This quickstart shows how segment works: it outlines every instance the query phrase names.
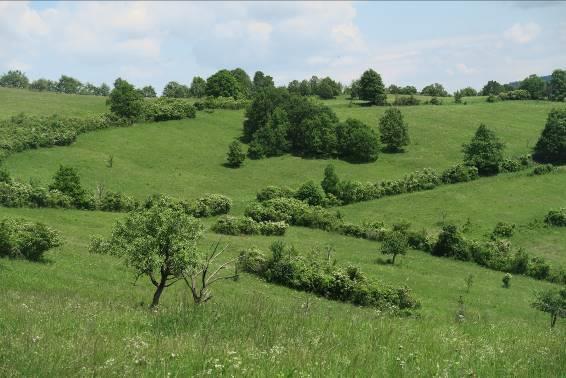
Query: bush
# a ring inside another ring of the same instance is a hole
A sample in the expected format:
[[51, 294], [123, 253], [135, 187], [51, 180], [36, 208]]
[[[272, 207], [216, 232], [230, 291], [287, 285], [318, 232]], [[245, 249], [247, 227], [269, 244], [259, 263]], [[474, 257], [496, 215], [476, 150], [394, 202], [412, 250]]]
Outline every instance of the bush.
[[465, 261], [470, 260], [470, 253], [466, 243], [455, 225], [450, 224], [443, 226], [443, 227], [432, 250], [432, 254], [436, 256], [451, 257]]
[[82, 187], [80, 182], [80, 178], [77, 171], [72, 167], [60, 165], [59, 169], [53, 177], [53, 182], [49, 186], [49, 190], [56, 190], [68, 196], [73, 199], [75, 205], [79, 205], [83, 200], [86, 193]]
[[192, 206], [190, 211], [194, 217], [204, 217], [220, 215], [226, 214], [230, 211], [232, 204], [231, 199], [223, 195], [217, 194], [207, 194], [202, 197], [196, 200]]
[[553, 109], [548, 115], [544, 130], [542, 132], [540, 137], [535, 146], [533, 156], [536, 161], [543, 163], [566, 164], [566, 109]]
[[207, 97], [203, 102], [199, 102], [199, 107], [202, 108], [198, 110], [211, 109], [219, 109], [236, 110], [245, 109], [251, 102], [247, 99], [242, 98], [240, 99], [236, 99], [232, 97]]
[[259, 191], [256, 195], [256, 199], [261, 202], [276, 198], [295, 198], [295, 191], [289, 188], [284, 188], [276, 186], [269, 186]]
[[541, 164], [543, 165], [538, 165], [533, 169], [532, 174], [533, 175], [542, 175], [554, 172], [555, 170], [556, 172], [556, 167], [555, 167], [551, 164]]
[[227, 235], [256, 235], [260, 233], [260, 228], [259, 223], [248, 217], [223, 216], [218, 219], [216, 223], [212, 228], [214, 232]]
[[55, 231], [41, 223], [35, 223], [20, 219], [5, 219], [0, 222], [0, 257], [21, 258], [33, 261], [38, 261], [42, 259], [44, 253], [50, 249], [61, 245], [60, 235]]
[[418, 105], [420, 104], [420, 100], [419, 100], [415, 97], [412, 95], [408, 96], [396, 96], [393, 103], [394, 106], [405, 106]]
[[532, 277], [537, 279], [542, 280], [546, 279], [549, 275], [550, 271], [550, 267], [543, 257], [533, 257], [529, 265], [527, 274]]
[[557, 211], [555, 210], [548, 211], [550, 212], [545, 216], [544, 222], [549, 225], [553, 226], [566, 227], [566, 208], [563, 208]]
[[436, 83], [426, 86], [421, 90], [421, 94], [427, 96], [433, 96], [433, 98], [438, 97], [447, 97], [448, 93], [441, 84], [437, 83]]
[[510, 273], [506, 273], [503, 278], [502, 281], [504, 289], [505, 288], [509, 288], [512, 276]]
[[459, 164], [448, 168], [442, 172], [441, 179], [443, 183], [448, 184], [453, 184], [461, 182], [466, 182], [474, 180], [478, 178], [478, 168], [461, 164]]
[[353, 162], [362, 163], [375, 161], [378, 157], [380, 146], [378, 135], [369, 127], [360, 121], [353, 119], [347, 119], [346, 122], [339, 123], [336, 128], [337, 150], [338, 156], [342, 159]]
[[498, 101], [501, 99], [497, 96], [493, 95], [489, 95], [486, 99], [486, 102], [491, 103], [493, 103]]
[[495, 227], [491, 234], [491, 238], [493, 239], [502, 238], [508, 238], [513, 236], [515, 228], [515, 224], [510, 224], [503, 222], [498, 222]]
[[508, 100], [526, 100], [530, 99], [530, 95], [528, 91], [527, 90], [519, 89], [520, 90], [516, 90], [505, 92], [500, 93], [499, 96], [500, 99], [505, 101]]
[[433, 105], [442, 105], [442, 100], [437, 97], [432, 97], [428, 102], [428, 104]]
[[503, 153], [504, 145], [497, 137], [494, 132], [487, 128], [488, 127], [481, 123], [470, 143], [463, 145], [464, 160], [467, 165], [474, 166], [477, 168], [480, 175], [490, 175], [498, 173], [503, 159]]
[[397, 108], [390, 108], [385, 111], [384, 115], [380, 118], [379, 122], [380, 138], [382, 143], [386, 145], [388, 150], [393, 151], [399, 151], [409, 143], [408, 126], [406, 122], [404, 121], [402, 113]]
[[136, 201], [130, 197], [123, 194], [123, 193], [107, 191], [100, 199], [97, 207], [103, 211], [115, 212], [128, 211], [134, 210], [138, 205]]
[[519, 171], [524, 168], [523, 167], [520, 161], [512, 159], [503, 159], [500, 165], [499, 171], [502, 172], [515, 172]]
[[288, 228], [288, 224], [284, 222], [260, 222], [259, 225], [261, 234], [267, 236], [283, 236]]
[[241, 251], [240, 266], [244, 271], [258, 275], [267, 281], [280, 284], [294, 289], [313, 293], [328, 299], [352, 303], [356, 305], [373, 307], [383, 310], [397, 312], [401, 309], [405, 312], [418, 308], [419, 304], [411, 295], [407, 287], [395, 288], [375, 282], [367, 278], [359, 268], [352, 266], [344, 268], [331, 264], [328, 260], [312, 254], [308, 256], [301, 256], [292, 248], [287, 247], [281, 242], [271, 245], [272, 256], [268, 258], [260, 251], [256, 249]]
[[144, 100], [144, 113], [146, 120], [158, 122], [158, 121], [177, 120], [188, 118], [196, 118], [196, 110], [194, 106], [185, 100], [173, 98], [162, 97], [156, 100]]
[[308, 205], [313, 206], [322, 205], [325, 200], [325, 194], [321, 187], [312, 181], [308, 181], [299, 188], [295, 194], [295, 198], [307, 203]]
[[336, 195], [339, 182], [340, 182], [338, 175], [336, 174], [334, 166], [332, 164], [328, 164], [324, 171], [324, 177], [321, 183], [322, 188], [327, 195], [330, 194]]
[[227, 154], [227, 163], [229, 167], [237, 168], [241, 166], [245, 160], [246, 156], [242, 149], [242, 145], [239, 141], [235, 140], [229, 146], [229, 150]]

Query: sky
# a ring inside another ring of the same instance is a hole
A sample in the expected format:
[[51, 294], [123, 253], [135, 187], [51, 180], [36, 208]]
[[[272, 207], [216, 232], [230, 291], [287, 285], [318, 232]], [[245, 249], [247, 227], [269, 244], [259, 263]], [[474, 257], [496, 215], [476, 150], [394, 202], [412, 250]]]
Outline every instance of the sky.
[[252, 76], [257, 69], [273, 76], [277, 85], [286, 85], [290, 80], [329, 76], [346, 84], [357, 78], [370, 67], [381, 74], [386, 84], [424, 86], [438, 81], [451, 91], [469, 86], [479, 89], [490, 79], [505, 83], [522, 79], [530, 74], [547, 75], [557, 68], [566, 68], [566, 2], [546, 1], [526, 2], [238, 2], [48, 2], [1, 1], [0, 6], [0, 72], [16, 69], [24, 71], [31, 80], [39, 78], [58, 79], [61, 74], [73, 76], [84, 82], [111, 84], [119, 76], [139, 86], [152, 85], [159, 91], [171, 80], [190, 85], [193, 76], [207, 77], [220, 69], [242, 67]]

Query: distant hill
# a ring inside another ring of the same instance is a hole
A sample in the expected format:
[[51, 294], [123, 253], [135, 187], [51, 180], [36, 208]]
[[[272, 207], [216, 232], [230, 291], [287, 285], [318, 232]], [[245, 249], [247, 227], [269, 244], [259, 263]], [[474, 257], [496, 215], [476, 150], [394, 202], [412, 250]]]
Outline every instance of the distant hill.
[[[515, 88], [518, 88], [520, 85], [521, 81], [514, 81], [516, 82], [511, 82], [507, 84], [510, 85]], [[549, 82], [551, 78], [551, 75], [548, 75], [544, 76], [540, 76], [545, 82]]]

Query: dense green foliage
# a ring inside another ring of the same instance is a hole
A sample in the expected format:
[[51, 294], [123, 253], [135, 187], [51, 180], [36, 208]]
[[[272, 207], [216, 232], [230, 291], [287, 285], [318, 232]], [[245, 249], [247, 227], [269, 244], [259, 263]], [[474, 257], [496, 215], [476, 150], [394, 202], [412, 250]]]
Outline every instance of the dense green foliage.
[[190, 94], [192, 97], [199, 98], [204, 97], [206, 94], [206, 80], [198, 76], [195, 76], [192, 81], [191, 83], [190, 90]]
[[359, 80], [358, 97], [362, 100], [366, 101], [373, 105], [384, 105], [386, 100], [385, 88], [381, 76], [377, 72], [371, 69], [367, 69], [362, 75]]
[[61, 239], [59, 233], [41, 223], [30, 222], [24, 219], [4, 219], [0, 221], [0, 257], [21, 258], [33, 261], [38, 261], [42, 259], [44, 253], [50, 249], [61, 245]]
[[504, 90], [502, 85], [496, 81], [492, 80], [491, 80], [482, 88], [481, 93], [482, 96], [492, 96], [490, 95], [496, 96], [500, 94]]
[[516, 90], [506, 91], [499, 94], [498, 98], [502, 100], [527, 100], [531, 98], [531, 94], [525, 89], [518, 89]]
[[548, 115], [544, 130], [542, 132], [539, 139], [536, 144], [534, 150], [533, 158], [538, 161], [547, 163], [562, 164], [566, 164], [566, 109], [553, 109]]
[[283, 236], [288, 228], [288, 224], [282, 221], [274, 221], [258, 222], [251, 218], [246, 216], [240, 217], [229, 216], [219, 217], [211, 229], [217, 233], [227, 235], [254, 235], [277, 236]]
[[503, 153], [504, 145], [498, 138], [493, 131], [488, 128], [485, 124], [480, 124], [474, 136], [471, 141], [463, 146], [464, 160], [466, 164], [477, 168], [480, 175], [489, 175], [496, 174], [500, 171], [500, 166], [503, 160]]
[[380, 148], [379, 136], [374, 130], [359, 120], [353, 119], [349, 119], [338, 124], [336, 128], [337, 149], [337, 153], [340, 158], [351, 162], [362, 163], [372, 162], [377, 160]]
[[22, 72], [18, 70], [12, 70], [0, 76], [0, 86], [4, 87], [17, 88], [27, 88], [29, 85], [29, 80], [26, 75]]
[[191, 103], [183, 99], [166, 97], [159, 97], [161, 98], [151, 101], [143, 101], [143, 116], [146, 120], [158, 122], [160, 121], [177, 120], [188, 118], [196, 118], [196, 109]]
[[409, 142], [408, 126], [404, 119], [400, 110], [396, 108], [390, 108], [385, 111], [384, 115], [380, 118], [379, 122], [380, 140], [385, 145], [387, 150], [393, 152], [402, 151], [404, 146], [408, 146]]
[[550, 100], [555, 101], [566, 101], [566, 70], [558, 69], [553, 71], [550, 81], [548, 84], [548, 96]]
[[186, 98], [190, 97], [190, 91], [187, 86], [174, 81], [171, 81], [165, 85], [162, 95], [163, 97], [174, 98]]
[[531, 75], [524, 79], [521, 83], [519, 88], [528, 92], [530, 98], [535, 100], [539, 99], [543, 99], [545, 97], [546, 85], [543, 79], [535, 75]]
[[239, 141], [235, 140], [229, 145], [229, 149], [227, 155], [227, 163], [230, 167], [237, 168], [241, 166], [246, 158], [246, 154], [243, 150], [242, 145]]
[[426, 86], [422, 88], [421, 93], [423, 95], [435, 97], [445, 97], [449, 96], [448, 92], [446, 91], [442, 85], [438, 83], [434, 83]]
[[108, 99], [108, 103], [110, 107], [110, 111], [120, 117], [131, 119], [140, 119], [143, 115], [143, 97], [139, 92], [135, 90], [134, 86], [122, 79], [119, 78], [115, 81], [113, 90], [110, 93]]
[[553, 226], [564, 227], [566, 227], [566, 208], [563, 208], [559, 210], [553, 210], [549, 211], [544, 220], [546, 224]]
[[236, 98], [243, 95], [241, 91], [241, 84], [233, 75], [230, 71], [224, 69], [219, 71], [208, 78], [206, 82], [206, 95], [213, 97], [231, 97]]
[[559, 290], [550, 290], [542, 291], [537, 293], [535, 299], [531, 304], [533, 308], [543, 312], [549, 313], [550, 317], [550, 324], [551, 328], [555, 326], [557, 319], [566, 317], [566, 288], [562, 288]]

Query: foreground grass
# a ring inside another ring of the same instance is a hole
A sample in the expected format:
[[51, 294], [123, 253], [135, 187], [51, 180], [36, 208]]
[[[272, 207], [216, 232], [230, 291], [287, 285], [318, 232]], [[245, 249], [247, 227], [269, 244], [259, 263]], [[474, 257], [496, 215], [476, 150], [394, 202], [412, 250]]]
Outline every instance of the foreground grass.
[[[408, 284], [424, 306], [416, 318], [391, 318], [372, 310], [320, 299], [310, 295], [268, 284], [244, 274], [238, 282], [225, 282], [214, 288], [215, 297], [212, 303], [197, 307], [189, 302], [188, 292], [178, 285], [167, 290], [160, 312], [153, 313], [146, 309], [152, 292], [145, 279], [132, 286], [133, 276], [115, 258], [87, 254], [86, 247], [90, 233], [108, 234], [111, 223], [122, 215], [93, 212], [19, 209], [2, 209], [3, 216], [20, 216], [53, 224], [64, 234], [65, 246], [48, 254], [48, 263], [0, 260], [3, 289], [0, 293], [0, 344], [9, 347], [0, 348], [0, 371], [6, 376], [108, 375], [112, 376], [199, 375], [233, 375], [398, 376], [458, 376], [472, 374], [480, 376], [561, 376], [566, 362], [563, 321], [550, 332], [547, 316], [529, 307], [533, 292], [551, 284], [514, 276], [511, 289], [503, 289], [500, 282], [502, 274], [464, 263], [433, 257], [413, 250], [397, 267], [377, 264], [377, 244], [301, 228], [292, 228], [284, 239], [304, 251], [330, 243], [336, 250], [335, 256], [340, 264], [355, 263], [370, 275], [396, 284]], [[231, 254], [252, 243], [265, 250], [273, 238], [255, 237], [223, 239], [231, 244]], [[462, 323], [454, 321], [459, 296], [464, 297], [466, 320]], [[469, 274], [475, 275], [471, 293], [466, 293], [464, 279]], [[207, 235], [207, 241], [215, 240], [215, 235]]]

